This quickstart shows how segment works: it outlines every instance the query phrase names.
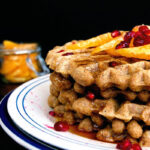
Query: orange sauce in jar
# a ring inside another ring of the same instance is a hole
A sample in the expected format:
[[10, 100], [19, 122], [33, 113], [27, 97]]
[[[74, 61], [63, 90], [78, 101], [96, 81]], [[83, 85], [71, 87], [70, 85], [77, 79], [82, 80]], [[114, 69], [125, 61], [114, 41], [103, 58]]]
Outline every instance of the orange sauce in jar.
[[[30, 59], [34, 68], [36, 71], [40, 71], [41, 70], [38, 63], [37, 58], [38, 52], [37, 54], [36, 50], [38, 47], [36, 43], [21, 43], [17, 43], [10, 41], [4, 41], [2, 47], [2, 51], [0, 55], [1, 55], [2, 61], [0, 67], [0, 73], [3, 77], [6, 82], [18, 83], [23, 82], [24, 82], [33, 78], [37, 77], [37, 76], [33, 70], [27, 65], [27, 59]], [[32, 51], [34, 52], [31, 52]]]

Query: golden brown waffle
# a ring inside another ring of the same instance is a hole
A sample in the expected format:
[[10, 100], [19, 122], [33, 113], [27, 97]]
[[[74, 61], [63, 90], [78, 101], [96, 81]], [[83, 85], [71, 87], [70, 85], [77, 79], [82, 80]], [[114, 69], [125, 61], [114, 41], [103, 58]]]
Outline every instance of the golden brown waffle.
[[113, 68], [108, 68], [99, 74], [96, 79], [96, 83], [101, 90], [103, 90], [112, 87], [116, 87], [122, 90], [124, 90], [128, 88], [128, 87], [133, 91], [138, 92], [144, 90], [144, 89], [149, 90], [150, 84], [150, 62], [146, 61], [141, 61], [131, 64], [125, 64], [118, 66], [117, 66]]
[[[95, 55], [89, 55], [93, 48], [78, 50], [66, 50], [65, 45], [61, 47], [56, 47], [48, 53], [46, 60], [46, 62], [49, 66], [52, 69], [62, 74], [66, 74], [71, 75], [74, 80], [78, 83], [83, 86], [89, 86], [93, 84], [96, 84], [101, 90], [105, 90], [112, 87], [116, 87], [122, 90], [127, 90], [125, 89], [129, 88], [133, 91], [138, 92], [144, 90], [149, 90], [150, 88], [150, 62], [148, 61], [136, 60], [128, 58], [116, 58], [105, 54]], [[118, 66], [110, 66], [111, 61], [112, 62], [117, 62]]]
[[[99, 111], [99, 114], [105, 117], [110, 120], [114, 119], [115, 118], [122, 120], [125, 120], [123, 121], [127, 122], [134, 118], [135, 119], [142, 120], [148, 125], [150, 125], [150, 121], [149, 117], [150, 113], [150, 107], [145, 105], [141, 105], [133, 103], [131, 103], [128, 101], [127, 100], [124, 104], [123, 103], [120, 107], [117, 101], [113, 99], [109, 99], [111, 100], [106, 100], [105, 102], [105, 106]], [[99, 100], [101, 101], [98, 103], [104, 103], [104, 101]]]
[[[123, 91], [118, 89], [110, 88], [111, 89], [107, 89], [103, 91], [100, 91], [100, 95], [104, 98], [106, 99], [113, 98], [117, 97], [119, 95], [123, 95], [125, 99], [126, 99], [130, 101], [135, 100], [135, 98], [136, 98], [138, 94], [132, 91], [128, 90]], [[150, 93], [149, 92], [147, 93], [146, 94], [141, 96], [140, 98], [139, 96], [140, 100], [143, 100], [146, 96], [147, 100], [150, 96]]]
[[[55, 113], [70, 124], [79, 123], [78, 130], [89, 132], [96, 131], [98, 139], [103, 141], [112, 142], [123, 140], [126, 136], [130, 136], [134, 139], [140, 140], [141, 139], [145, 142], [143, 138], [146, 134], [148, 126], [150, 126], [150, 101], [149, 103], [150, 95], [150, 70], [149, 51], [147, 54], [148, 46], [146, 50], [144, 46], [141, 51], [140, 47], [133, 47], [134, 45], [133, 40], [128, 50], [128, 48], [115, 49], [115, 45], [112, 46], [112, 41], [109, 43], [103, 43], [104, 45], [92, 45], [89, 41], [83, 42], [71, 42], [67, 43], [63, 46], [58, 46], [49, 52], [46, 58], [46, 62], [53, 71], [50, 78], [53, 90], [50, 90], [51, 95], [48, 100], [49, 106], [54, 108]], [[116, 38], [112, 40], [116, 43]], [[140, 54], [144, 54], [141, 58]], [[86, 128], [90, 126], [90, 130]], [[123, 40], [125, 37], [121, 36]], [[93, 44], [93, 38], [91, 43]], [[93, 50], [95, 50], [96, 56], [95, 54]], [[119, 96], [123, 94], [123, 97]], [[148, 60], [141, 60], [146, 59]]]
[[[88, 49], [84, 49], [80, 50], [79, 49], [75, 50], [68, 50], [64, 47], [66, 46], [56, 46], [54, 49], [49, 51], [47, 56], [46, 58], [46, 62], [50, 69], [54, 70], [59, 73], [64, 74], [71, 74], [74, 68], [75, 69], [77, 66], [82, 65], [89, 65], [87, 64], [94, 62], [95, 64], [97, 59], [102, 60], [108, 60], [112, 58], [111, 56], [107, 55], [99, 55], [91, 56], [91, 54], [90, 54], [93, 49], [92, 48]], [[70, 42], [66, 44], [66, 45], [70, 43]]]
[[[101, 99], [97, 97], [92, 100], [87, 98], [86, 94], [86, 90], [94, 89], [93, 85], [89, 87], [83, 87], [74, 82], [68, 87], [68, 81], [72, 81], [72, 79], [59, 73], [53, 72], [51, 75], [50, 79], [52, 83], [50, 87], [54, 89], [50, 91], [51, 95], [49, 97], [48, 102], [49, 106], [53, 108], [56, 115], [61, 116], [63, 121], [64, 120], [70, 124], [79, 123], [78, 128], [80, 128], [84, 121], [86, 125], [81, 129], [84, 131], [89, 132], [85, 127], [89, 126], [85, 122], [87, 115], [90, 123], [90, 132], [95, 130], [99, 132], [97, 132], [97, 138], [102, 141], [111, 142], [110, 140], [113, 139], [113, 142], [124, 139], [129, 132], [129, 131], [124, 130], [132, 121], [140, 122], [139, 126], [142, 128], [143, 126], [146, 127], [150, 125], [150, 121], [149, 116], [150, 116], [149, 95], [150, 97], [149, 91], [134, 92], [128, 89], [124, 91], [116, 88], [111, 88], [104, 91], [98, 90], [105, 99]], [[118, 128], [120, 126], [119, 122], [124, 125], [123, 131], [119, 134], [114, 131], [113, 124], [116, 120]], [[115, 97], [119, 94], [126, 96], [126, 101], [117, 98], [113, 99], [109, 97]], [[110, 135], [108, 139], [103, 138], [103, 132], [106, 131]], [[108, 131], [107, 127], [103, 128], [104, 122], [111, 126]], [[135, 101], [131, 101], [138, 97], [144, 103], [140, 103], [137, 99]], [[77, 94], [82, 90], [81, 95]], [[61, 88], [63, 83], [63, 89]], [[78, 86], [75, 89], [74, 86]], [[118, 137], [115, 140], [114, 137]]]
[[51, 80], [52, 84], [50, 88], [52, 90], [50, 90], [52, 95], [57, 96], [59, 95], [59, 91], [62, 90], [62, 86], [64, 90], [65, 89], [70, 89], [73, 85], [75, 92], [76, 92], [84, 95], [87, 89], [91, 88], [93, 91], [96, 87], [96, 93], [104, 98], [104, 99], [117, 98], [117, 97], [122, 95], [125, 101], [126, 100], [132, 101], [138, 98], [141, 102], [148, 103], [148, 102], [150, 98], [150, 91], [146, 91], [146, 90], [138, 92], [135, 92], [128, 89], [126, 90], [121, 90], [117, 88], [110, 88], [103, 91], [99, 89], [99, 88], [95, 86], [87, 87], [87, 88], [80, 85], [75, 82], [74, 85], [69, 80], [68, 78], [62, 76], [62, 75], [55, 72], [54, 71], [51, 75]]
[[118, 89], [112, 88], [110, 88], [103, 91], [100, 91], [100, 95], [104, 98], [106, 98], [104, 99], [114, 98], [121, 95], [124, 96], [125, 99], [131, 101], [135, 100], [137, 98], [143, 102], [148, 102], [150, 98], [150, 92], [148, 91], [132, 92], [134, 91], [129, 90], [125, 90], [123, 91]]

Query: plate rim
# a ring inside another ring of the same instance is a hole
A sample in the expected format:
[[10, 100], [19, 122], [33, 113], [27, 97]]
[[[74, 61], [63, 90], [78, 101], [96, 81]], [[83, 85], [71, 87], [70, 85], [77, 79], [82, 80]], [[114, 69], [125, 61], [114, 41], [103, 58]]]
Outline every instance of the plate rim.
[[7, 103], [8, 99], [10, 96], [12, 92], [12, 91], [10, 92], [4, 96], [0, 102], [0, 125], [4, 132], [14, 141], [18, 144], [28, 149], [30, 149], [37, 150], [43, 148], [41, 149], [49, 150], [47, 149], [53, 150], [57, 150], [57, 148], [54, 148], [49, 145], [45, 145], [47, 144], [41, 142], [34, 138], [29, 137], [28, 135], [22, 132], [21, 131], [17, 126], [16, 127], [14, 123], [13, 125], [13, 122], [10, 117], [8, 113], [7, 115]]

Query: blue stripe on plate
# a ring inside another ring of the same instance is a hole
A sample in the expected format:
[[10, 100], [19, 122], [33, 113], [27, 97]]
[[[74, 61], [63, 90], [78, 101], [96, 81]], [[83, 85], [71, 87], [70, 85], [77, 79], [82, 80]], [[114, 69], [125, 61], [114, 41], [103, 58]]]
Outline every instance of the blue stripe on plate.
[[[1, 120], [3, 123], [8, 129], [9, 130], [19, 138], [25, 142], [36, 148], [44, 150], [58, 150], [58, 148], [52, 146], [42, 142], [32, 137], [29, 137], [25, 134], [20, 131], [15, 125], [9, 116], [7, 110], [7, 103], [8, 99], [11, 94], [12, 93], [10, 93], [6, 95], [2, 100], [0, 104], [0, 116]], [[24, 146], [23, 144], [22, 146]]]

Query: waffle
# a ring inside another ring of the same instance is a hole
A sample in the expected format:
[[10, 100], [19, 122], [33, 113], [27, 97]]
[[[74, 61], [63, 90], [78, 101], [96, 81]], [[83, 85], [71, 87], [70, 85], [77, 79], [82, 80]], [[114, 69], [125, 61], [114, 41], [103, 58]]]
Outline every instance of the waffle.
[[[46, 62], [50, 69], [55, 71], [49, 76], [52, 84], [50, 87], [50, 94], [48, 101], [49, 106], [53, 108], [56, 115], [61, 116], [63, 121], [67, 121], [70, 125], [78, 124], [78, 130], [88, 132], [96, 132], [97, 139], [108, 142], [122, 141], [124, 138], [129, 137], [140, 143], [144, 142], [145, 133], [149, 132], [148, 127], [150, 123], [149, 115], [150, 116], [150, 63], [148, 60], [136, 59], [142, 57], [128, 58], [122, 56], [124, 55], [117, 55], [113, 56], [106, 51], [101, 51], [95, 55], [91, 54], [96, 49], [93, 47], [84, 47], [84, 41], [82, 44], [83, 48], [80, 47], [80, 42], [74, 41], [71, 41], [62, 46], [57, 46], [53, 49], [49, 51], [46, 58]], [[68, 45], [73, 44], [73, 42], [77, 42], [78, 49], [67, 49]], [[101, 47], [97, 47], [96, 51], [102, 48]], [[114, 47], [114, 51], [118, 51]], [[123, 94], [123, 98], [119, 96]], [[112, 42], [110, 41], [107, 46]], [[146, 144], [140, 144], [145, 146]]]
[[[53, 72], [50, 77], [52, 83], [50, 86], [50, 94], [48, 102], [49, 106], [53, 108], [56, 115], [61, 116], [63, 120], [67, 121], [70, 124], [75, 124], [73, 123], [79, 124], [78, 129], [84, 131], [89, 132], [87, 129], [87, 124], [90, 124], [90, 132], [97, 130], [97, 139], [108, 142], [110, 142], [110, 139], [113, 139], [113, 142], [124, 139], [129, 132], [123, 132], [118, 135], [118, 133], [114, 133], [113, 128], [111, 129], [112, 133], [109, 138], [105, 139], [101, 133], [106, 129], [106, 133], [108, 128], [102, 129], [99, 128], [103, 128], [104, 122], [112, 126], [114, 120], [118, 119], [120, 122], [121, 120], [125, 127], [127, 123], [128, 124], [133, 120], [143, 121], [146, 127], [150, 125], [149, 114], [150, 116], [149, 95], [149, 91], [134, 92], [128, 89], [124, 91], [116, 88], [110, 88], [102, 92], [97, 86], [99, 94], [105, 99], [95, 97], [97, 98], [90, 100], [86, 97], [86, 91], [90, 89], [94, 89], [94, 86], [88, 87], [84, 87], [80, 85], [71, 78], [55, 72]], [[127, 98], [124, 101], [117, 99], [118, 94], [122, 94]], [[143, 102], [141, 104], [137, 99], [139, 99]], [[116, 98], [110, 98], [114, 96]], [[115, 140], [114, 137], [118, 137]], [[72, 83], [68, 83], [72, 81]]]
[[[65, 46], [61, 46], [63, 47], [57, 47], [50, 51], [49, 52], [46, 59], [46, 63], [48, 64], [50, 68], [62, 74], [69, 75], [78, 83], [83, 86], [89, 86], [93, 84], [96, 84], [101, 90], [105, 90], [112, 87], [116, 87], [122, 90], [126, 90], [128, 88], [132, 90], [132, 91], [139, 92], [143, 90], [148, 90], [149, 92], [150, 88], [149, 86], [150, 84], [150, 63], [149, 61], [139, 60], [134, 61], [133, 59], [125, 58], [118, 58], [114, 57], [104, 54], [92, 56], [91, 57], [90, 53], [93, 49], [73, 50], [65, 50]], [[114, 61], [118, 63], [119, 61], [119, 65], [114, 67], [109, 66], [109, 64]]]
[[[150, 120], [148, 116], [147, 118], [147, 114], [149, 117], [150, 111], [150, 107], [145, 105], [141, 105], [133, 103], [131, 103], [127, 101], [123, 104], [120, 107], [118, 104], [116, 100], [112, 99], [105, 101], [105, 105], [102, 110], [99, 111], [99, 114], [105, 117], [110, 120], [114, 119], [115, 118], [122, 120], [126, 121], [124, 122], [129, 122], [130, 120], [134, 118], [135, 119], [142, 120], [147, 124], [145, 125], [150, 125]], [[101, 102], [104, 103], [104, 101]]]
[[100, 95], [104, 98], [107, 99], [112, 98], [116, 98], [116, 97], [121, 95], [127, 100], [132, 101], [136, 99], [137, 97], [140, 101], [144, 102], [148, 102], [150, 98], [150, 92], [148, 91], [132, 92], [134, 91], [129, 90], [125, 90], [123, 91], [119, 89], [114, 88], [110, 88], [103, 91], [100, 91]]
[[127, 90], [125, 89], [129, 88], [133, 91], [138, 92], [144, 90], [149, 90], [150, 80], [150, 62], [146, 61], [142, 61], [131, 64], [125, 64], [118, 66], [117, 66], [114, 68], [109, 68], [105, 70], [98, 75], [96, 79], [96, 82], [99, 88], [103, 90], [112, 87], [116, 87], [122, 90]]

